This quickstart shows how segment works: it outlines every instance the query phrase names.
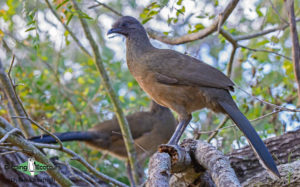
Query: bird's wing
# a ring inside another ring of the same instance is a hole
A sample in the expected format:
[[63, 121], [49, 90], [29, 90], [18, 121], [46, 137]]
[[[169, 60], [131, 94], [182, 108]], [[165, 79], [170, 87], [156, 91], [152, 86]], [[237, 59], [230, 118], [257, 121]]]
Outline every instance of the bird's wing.
[[[133, 139], [139, 138], [139, 137], [143, 136], [143, 134], [151, 131], [153, 125], [152, 124], [152, 116], [150, 112], [136, 112], [136, 113], [126, 116], [127, 120], [129, 124]], [[112, 120], [108, 120], [101, 123], [91, 128], [91, 131], [97, 132], [101, 132], [106, 134], [111, 135], [112, 141], [116, 141], [119, 139], [123, 139], [119, 125], [116, 117], [115, 116]]]
[[132, 134], [134, 140], [135, 138], [135, 140], [141, 137], [150, 132], [153, 128], [153, 123], [152, 123], [154, 119], [153, 120], [154, 116], [149, 112], [137, 112], [135, 113], [127, 116], [127, 118]]
[[143, 59], [149, 68], [155, 72], [157, 80], [162, 83], [167, 84], [189, 85], [196, 86], [202, 86], [207, 87], [220, 88], [229, 90], [233, 90], [234, 83], [230, 80], [227, 76], [217, 69], [205, 63], [194, 58], [180, 53], [172, 50], [164, 49], [156, 49], [156, 50], [146, 55]]

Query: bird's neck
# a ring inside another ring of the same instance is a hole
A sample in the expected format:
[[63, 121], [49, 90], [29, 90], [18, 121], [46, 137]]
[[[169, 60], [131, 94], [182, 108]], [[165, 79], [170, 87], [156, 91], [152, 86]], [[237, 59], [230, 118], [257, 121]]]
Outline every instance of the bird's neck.
[[138, 58], [150, 50], [154, 48], [150, 42], [146, 32], [142, 32], [138, 33], [138, 32], [128, 36], [128, 37], [126, 41], [127, 55], [131, 56], [133, 58]]

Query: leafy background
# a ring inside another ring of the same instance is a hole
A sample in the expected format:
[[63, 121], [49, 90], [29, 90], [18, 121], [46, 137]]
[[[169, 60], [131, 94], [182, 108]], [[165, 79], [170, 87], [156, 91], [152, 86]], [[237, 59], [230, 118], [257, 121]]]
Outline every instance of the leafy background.
[[[12, 76], [17, 85], [17, 91], [24, 105], [31, 117], [52, 132], [59, 132], [85, 130], [98, 123], [113, 117], [112, 106], [105, 92], [92, 58], [80, 50], [70, 35], [53, 15], [43, 0], [24, 1], [18, 0], [0, 1], [0, 58], [8, 69], [13, 54], [16, 54], [16, 62], [12, 72]], [[167, 36], [177, 36], [200, 31], [211, 24], [214, 19], [229, 1], [160, 0], [162, 1], [107, 0], [102, 2], [124, 15], [131, 15], [141, 20], [145, 27], [156, 30]], [[259, 98], [272, 103], [296, 109], [297, 97], [297, 89], [291, 60], [275, 54], [239, 48], [236, 54], [231, 77], [238, 86]], [[86, 19], [100, 48], [105, 67], [112, 81], [114, 89], [117, 93], [126, 114], [147, 109], [150, 100], [130, 74], [126, 65], [124, 37], [107, 38], [106, 33], [118, 16], [103, 6], [88, 9], [97, 1], [80, 0], [79, 4], [82, 11], [79, 15]], [[224, 25], [223, 29], [235, 36], [245, 35], [284, 25], [287, 17], [282, 0], [254, 1], [242, 0]], [[180, 45], [168, 45], [156, 40], [150, 40], [156, 47], [173, 49], [200, 59], [219, 69], [225, 73], [232, 48], [231, 44], [219, 34], [215, 33], [203, 39]], [[64, 144], [69, 148], [80, 154], [101, 171], [122, 181], [127, 182], [124, 163], [103, 153], [86, 148], [84, 144], [77, 142]], [[299, 128], [300, 114], [291, 112], [280, 112], [256, 121], [252, 123], [262, 138], [277, 136], [289, 130]], [[250, 49], [268, 50], [291, 58], [291, 40], [289, 36], [289, 28], [251, 39], [239, 42]], [[193, 120], [184, 137], [195, 137], [195, 131], [202, 130], [201, 139], [207, 139], [210, 133], [204, 133], [214, 130], [223, 119], [224, 115], [214, 114], [207, 110], [203, 110], [193, 113]], [[87, 49], [91, 51], [89, 44], [85, 37], [77, 16], [69, 0], [55, 0], [50, 2], [62, 20], [76, 35]], [[258, 118], [273, 111], [273, 109], [250, 97], [238, 88], [232, 95], [242, 111], [250, 120]], [[227, 153], [246, 144], [246, 140], [236, 128], [223, 128], [212, 141], [219, 149]], [[50, 156], [57, 155], [63, 160], [83, 169], [83, 167], [62, 153], [49, 150]], [[0, 115], [8, 118], [5, 98], [1, 94]], [[296, 18], [300, 16], [299, 1], [295, 1]], [[225, 125], [229, 126], [233, 123], [229, 120]], [[38, 134], [42, 133], [33, 126]]]

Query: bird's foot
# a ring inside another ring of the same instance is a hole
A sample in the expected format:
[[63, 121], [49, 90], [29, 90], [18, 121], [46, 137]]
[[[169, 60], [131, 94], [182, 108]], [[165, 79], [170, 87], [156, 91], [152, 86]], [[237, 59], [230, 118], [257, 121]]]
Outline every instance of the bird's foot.
[[186, 169], [191, 163], [191, 158], [188, 152], [182, 147], [178, 145], [163, 144], [159, 146], [158, 151], [162, 153], [167, 153], [170, 155], [171, 159], [171, 172], [173, 173], [177, 173], [182, 171]]

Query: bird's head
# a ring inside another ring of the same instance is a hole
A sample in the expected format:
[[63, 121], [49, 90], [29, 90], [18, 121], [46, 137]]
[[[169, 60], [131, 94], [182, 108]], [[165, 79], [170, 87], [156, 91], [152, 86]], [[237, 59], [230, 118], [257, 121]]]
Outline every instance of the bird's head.
[[129, 16], [123, 16], [113, 24], [111, 29], [108, 31], [107, 35], [113, 34], [114, 33], [123, 35], [126, 37], [130, 36], [132, 34], [137, 33], [141, 31], [141, 32], [145, 32], [144, 28], [143, 27], [139, 21], [133, 17]]

